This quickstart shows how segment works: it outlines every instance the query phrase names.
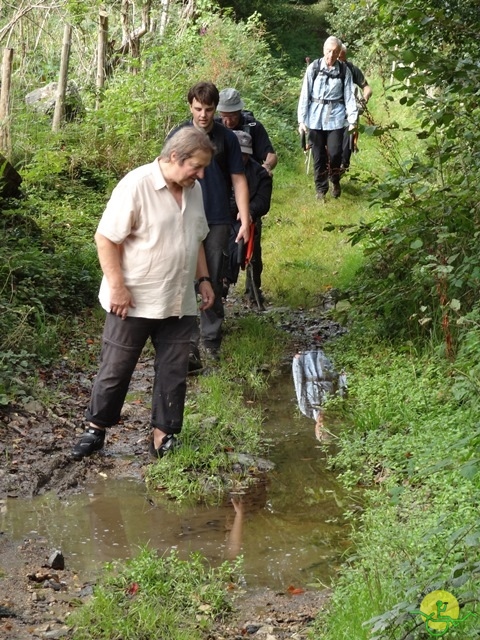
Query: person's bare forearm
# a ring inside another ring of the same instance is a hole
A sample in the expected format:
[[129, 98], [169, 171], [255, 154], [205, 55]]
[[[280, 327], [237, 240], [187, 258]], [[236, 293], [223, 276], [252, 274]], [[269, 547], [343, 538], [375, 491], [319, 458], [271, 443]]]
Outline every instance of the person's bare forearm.
[[120, 246], [110, 240], [98, 232], [95, 235], [95, 239], [99, 261], [103, 272], [108, 282], [110, 288], [113, 288], [124, 285], [124, 279], [121, 265]]
[[203, 277], [209, 277], [209, 274], [206, 259], [204, 247], [202, 242], [199, 248], [197, 260], [196, 277], [197, 280]]
[[121, 265], [121, 246], [113, 242], [98, 232], [96, 232], [95, 239], [100, 266], [107, 280], [110, 294], [110, 311], [125, 319], [128, 314], [128, 309], [135, 306], [132, 296], [129, 290], [125, 285], [123, 273]]
[[266, 168], [270, 175], [273, 170], [276, 166], [278, 162], [278, 157], [276, 153], [268, 152], [263, 164], [264, 168]]
[[248, 243], [250, 224], [251, 220], [249, 208], [249, 193], [247, 181], [244, 174], [231, 174], [233, 189], [234, 189], [235, 199], [238, 210], [238, 218], [240, 219], [241, 225], [239, 232], [236, 239], [237, 243], [242, 238]]
[[215, 295], [209, 275], [204, 247], [202, 242], [198, 252], [196, 274], [196, 278], [199, 282], [198, 286], [198, 290], [202, 298], [200, 306], [201, 311], [208, 309], [212, 307], [215, 299]]

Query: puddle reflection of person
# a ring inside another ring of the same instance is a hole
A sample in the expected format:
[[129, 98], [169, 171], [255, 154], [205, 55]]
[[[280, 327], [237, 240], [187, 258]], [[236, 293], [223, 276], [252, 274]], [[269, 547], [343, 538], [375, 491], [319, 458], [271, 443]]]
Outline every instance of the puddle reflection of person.
[[344, 394], [347, 388], [346, 375], [343, 370], [339, 375], [335, 370], [331, 362], [321, 350], [298, 352], [293, 359], [292, 368], [295, 390], [300, 411], [306, 416], [315, 420], [315, 435], [318, 441], [329, 440], [332, 435], [325, 427], [323, 423], [323, 405], [327, 396], [337, 391], [340, 395]]
[[266, 479], [261, 479], [244, 490], [236, 491], [232, 491], [230, 495], [230, 501], [233, 507], [233, 521], [230, 513], [227, 517], [225, 528], [226, 532], [226, 555], [227, 559], [232, 560], [239, 556], [242, 550], [242, 544], [245, 519], [254, 513], [259, 511], [265, 507], [267, 500], [267, 484]]
[[243, 496], [240, 494], [231, 494], [231, 501], [234, 511], [234, 516], [232, 524], [227, 520], [226, 524], [227, 536], [226, 555], [229, 560], [233, 560], [240, 555], [242, 548], [242, 537], [244, 518], [244, 511]]

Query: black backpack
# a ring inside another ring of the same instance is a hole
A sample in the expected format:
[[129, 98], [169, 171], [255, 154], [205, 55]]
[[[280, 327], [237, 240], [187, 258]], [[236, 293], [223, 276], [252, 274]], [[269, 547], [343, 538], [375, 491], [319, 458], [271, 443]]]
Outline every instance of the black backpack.
[[317, 77], [319, 73], [321, 73], [333, 79], [334, 78], [340, 77], [343, 85], [344, 85], [346, 73], [346, 67], [348, 63], [345, 63], [339, 60], [337, 60], [340, 66], [340, 72], [339, 76], [333, 76], [328, 72], [323, 69], [320, 69], [321, 58], [319, 58], [314, 61], [313, 65], [312, 88]]
[[243, 122], [241, 129], [245, 132], [251, 134], [251, 128], [256, 126], [257, 122], [252, 111], [246, 110], [242, 110], [242, 114]]

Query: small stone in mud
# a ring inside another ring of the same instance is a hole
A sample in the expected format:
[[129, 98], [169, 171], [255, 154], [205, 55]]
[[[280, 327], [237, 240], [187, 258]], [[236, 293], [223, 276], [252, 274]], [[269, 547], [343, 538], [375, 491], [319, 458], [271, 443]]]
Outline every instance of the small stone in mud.
[[245, 630], [247, 634], [255, 634], [261, 627], [261, 625], [259, 624], [252, 624], [250, 623], [246, 625]]
[[56, 580], [49, 579], [45, 584], [45, 586], [49, 586], [51, 588], [56, 591], [60, 591], [62, 589], [62, 585], [59, 581], [58, 583]]

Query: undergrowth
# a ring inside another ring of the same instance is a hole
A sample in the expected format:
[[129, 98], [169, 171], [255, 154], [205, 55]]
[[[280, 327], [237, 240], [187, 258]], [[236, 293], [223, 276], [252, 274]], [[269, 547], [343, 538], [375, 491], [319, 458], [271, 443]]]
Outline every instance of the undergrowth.
[[474, 398], [458, 400], [452, 392], [460, 377], [449, 363], [431, 353], [403, 352], [394, 346], [378, 343], [376, 350], [365, 352], [359, 332], [340, 341], [332, 350], [341, 352], [342, 362], [348, 362], [350, 395], [348, 409], [352, 425], [348, 432], [339, 433], [339, 451], [329, 461], [347, 487], [364, 487], [364, 510], [360, 518], [352, 515], [354, 551], [346, 560], [327, 612], [318, 616], [310, 637], [332, 640], [354, 637], [359, 640], [397, 640], [426, 638], [426, 628], [418, 611], [423, 598], [435, 590], [446, 590], [458, 600], [463, 615], [471, 613], [448, 638], [476, 638], [480, 632], [479, 604], [480, 546], [480, 459], [478, 455], [480, 440], [480, 408]]
[[238, 577], [240, 562], [233, 563], [225, 562], [218, 568], [212, 569], [199, 554], [193, 554], [186, 560], [181, 560], [174, 550], [161, 558], [154, 550], [144, 548], [135, 558], [124, 563], [110, 563], [105, 566], [105, 572], [94, 590], [94, 596], [89, 603], [73, 613], [68, 620], [73, 629], [73, 640], [118, 640], [137, 640], [141, 638], [157, 638], [181, 640], [194, 640], [203, 638], [216, 618], [226, 615], [232, 606], [228, 588]]
[[[259, 317], [253, 316], [231, 320], [222, 353], [222, 359], [208, 375], [199, 377], [188, 395], [181, 437], [182, 445], [174, 457], [161, 459], [155, 464], [148, 467], [146, 474], [147, 487], [153, 496], [160, 490], [160, 494], [181, 502], [221, 502], [227, 492], [246, 485], [257, 480], [256, 457], [262, 450], [262, 412], [260, 404], [246, 403], [247, 398], [255, 398], [268, 386], [268, 371], [276, 374], [283, 351], [282, 335], [272, 324]], [[247, 455], [246, 461], [238, 465], [238, 458]], [[232, 474], [233, 466], [241, 469]]]

